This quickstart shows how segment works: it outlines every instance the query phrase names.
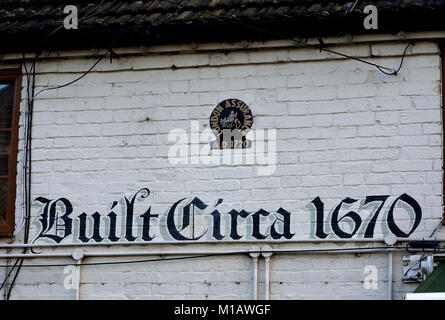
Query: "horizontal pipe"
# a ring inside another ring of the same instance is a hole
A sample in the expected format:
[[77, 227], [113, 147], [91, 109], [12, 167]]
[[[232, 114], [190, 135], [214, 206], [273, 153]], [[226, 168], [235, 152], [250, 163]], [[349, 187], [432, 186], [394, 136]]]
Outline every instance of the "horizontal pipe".
[[[140, 256], [155, 256], [178, 255], [216, 255], [249, 253], [246, 251], [226, 251], [204, 250], [183, 250], [179, 251], [123, 251], [121, 252], [117, 251], [109, 252], [105, 251], [93, 252], [84, 252], [84, 258], [93, 257], [117, 257]], [[28, 254], [0, 254], [0, 259], [3, 258], [51, 258], [68, 257], [72, 257], [71, 251], [66, 253]]]
[[0, 259], [17, 258], [53, 258], [68, 257], [72, 257], [72, 254], [70, 253], [54, 253], [50, 254], [4, 254], [0, 254]]
[[[112, 246], [151, 245], [175, 245], [198, 244], [253, 244], [251, 243], [259, 244], [263, 243], [265, 244], [308, 243], [381, 243], [385, 242], [384, 238], [380, 238], [364, 239], [365, 238], [355, 239], [348, 238], [346, 239], [310, 239], [288, 240], [262, 240], [226, 241], [195, 241], [179, 242], [175, 241], [155, 242], [115, 242], [105, 243], [101, 242], [81, 243], [64, 243], [56, 244], [58, 243], [24, 244], [0, 244], [0, 249], [25, 248], [48, 248], [71, 247], [79, 247], [100, 246], [107, 247]], [[397, 242], [423, 241], [425, 239], [416, 239], [398, 238]], [[445, 239], [434, 239], [437, 241], [445, 241]]]
[[[248, 254], [253, 252], [248, 250], [231, 251], [223, 250], [225, 251], [205, 250], [191, 250], [167, 251], [161, 250], [163, 251], [135, 251], [109, 252], [105, 251], [93, 252], [84, 252], [84, 258], [92, 257], [119, 257], [142, 256], [156, 256], [179, 255], [220, 255], [243, 254]], [[273, 249], [266, 251], [277, 254], [333, 254], [364, 253], [387, 252], [392, 252], [406, 249], [402, 247], [374, 248], [370, 247], [368, 248], [364, 248], [348, 250], [336, 249], [329, 249], [321, 250], [312, 248], [306, 249]], [[53, 258], [68, 257], [72, 258], [72, 253], [50, 253], [48, 254], [0, 254], [0, 259], [13, 258]], [[417, 251], [429, 252], [429, 250], [420, 249]], [[430, 250], [432, 252], [436, 252], [438, 251]]]

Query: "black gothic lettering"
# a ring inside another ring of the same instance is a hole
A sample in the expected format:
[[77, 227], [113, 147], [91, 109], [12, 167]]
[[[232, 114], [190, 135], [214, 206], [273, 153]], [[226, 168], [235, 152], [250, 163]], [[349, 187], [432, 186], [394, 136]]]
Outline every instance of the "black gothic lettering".
[[[387, 219], [388, 226], [391, 232], [398, 237], [409, 237], [416, 229], [420, 223], [422, 215], [422, 211], [420, 206], [417, 201], [405, 193], [403, 194], [394, 201], [390, 208]], [[398, 201], [402, 201], [409, 205], [414, 210], [415, 216], [414, 223], [411, 229], [408, 233], [403, 232], [396, 224], [394, 220], [394, 210], [396, 205]]]
[[231, 230], [230, 237], [234, 240], [238, 240], [242, 238], [243, 237], [239, 235], [237, 229], [238, 221], [238, 217], [245, 218], [250, 214], [242, 209], [239, 213], [237, 210], [234, 209], [230, 211], [229, 214], [231, 217]]
[[[136, 221], [142, 220], [142, 226], [136, 229], [143, 231], [138, 235], [134, 234], [135, 212], [135, 200], [148, 198], [150, 192], [148, 188], [142, 188], [130, 198], [123, 197], [124, 204], [122, 234], [118, 236], [116, 232], [118, 217], [114, 209], [118, 205], [119, 201], [113, 201], [109, 212], [104, 219], [109, 218], [109, 229], [107, 235], [101, 235], [102, 216], [98, 211], [89, 216], [85, 212], [74, 218], [69, 217], [73, 211], [73, 207], [70, 201], [65, 198], [53, 200], [38, 196], [35, 200], [43, 205], [39, 220], [40, 228], [33, 242], [41, 238], [46, 238], [59, 243], [73, 234], [73, 220], [78, 218], [78, 229], [76, 233], [80, 242], [86, 243], [92, 240], [96, 242], [117, 242], [123, 237], [126, 241], [133, 242], [139, 237], [143, 241], [148, 242], [154, 240], [153, 227], [153, 220], [158, 220], [159, 214], [152, 213], [151, 206]], [[291, 213], [280, 207], [273, 216], [267, 211], [261, 208], [253, 214], [245, 211], [233, 209], [227, 213], [230, 217], [230, 240], [241, 240], [244, 236], [259, 240], [270, 238], [274, 240], [285, 239], [292, 239], [295, 234], [291, 232]], [[311, 203], [315, 209], [315, 222], [314, 236], [321, 239], [335, 236], [341, 238], [353, 238], [364, 222], [358, 212], [350, 211], [340, 217], [341, 206], [356, 203], [358, 199], [344, 198], [332, 211], [332, 215], [325, 217], [324, 210], [324, 204], [318, 196]], [[195, 196], [190, 202], [184, 202], [185, 198], [179, 200], [173, 204], [167, 213], [166, 220], [160, 219], [166, 222], [168, 232], [173, 239], [179, 241], [195, 241], [200, 239], [210, 230], [204, 229], [197, 234], [196, 227], [202, 225], [196, 222], [196, 214], [211, 211], [205, 203]], [[403, 194], [394, 200], [382, 222], [387, 224], [391, 233], [398, 237], [408, 237], [419, 227], [422, 217], [422, 211], [418, 202], [408, 194]], [[381, 212], [389, 195], [372, 195], [366, 197], [363, 203], [363, 207], [373, 202], [379, 202], [377, 209], [369, 215], [365, 221], [364, 232], [356, 237], [372, 238]], [[408, 232], [402, 231], [395, 221], [394, 212], [396, 205], [401, 202], [405, 203], [404, 208], [414, 212], [412, 226]], [[210, 213], [212, 229], [211, 238], [218, 242], [228, 236], [222, 233], [222, 213], [216, 208], [224, 199], [219, 199]], [[251, 234], [241, 235], [238, 230], [241, 224], [248, 224], [252, 226]], [[350, 232], [343, 230], [343, 221], [351, 222], [352, 228]], [[268, 223], [268, 229], [269, 234], [262, 234], [261, 229], [261, 224]], [[264, 219], [267, 217], [275, 217], [275, 219]], [[245, 220], [251, 215], [251, 221]]]
[[126, 228], [125, 237], [128, 241], [132, 242], [136, 240], [136, 237], [132, 235], [133, 223], [134, 207], [134, 203], [137, 196], [141, 193], [141, 198], [146, 198], [148, 197], [150, 193], [149, 189], [145, 188], [143, 188], [136, 192], [133, 196], [129, 201], [126, 197], [124, 197], [126, 205]]
[[225, 236], [224, 237], [221, 233], [221, 215], [219, 211], [218, 210], [214, 210], [211, 214], [213, 217], [213, 228], [212, 237], [217, 240], [222, 240]]
[[390, 195], [385, 195], [381, 196], [367, 196], [364, 202], [364, 205], [375, 201], [379, 201], [381, 202], [375, 213], [369, 222], [365, 232], [364, 238], [372, 238], [373, 236], [376, 223], [379, 214], [385, 202], [389, 196]]
[[[108, 240], [112, 242], [116, 242], [119, 241], [120, 238], [116, 236], [116, 220], [117, 216], [115, 212], [114, 211], [110, 211], [110, 212], [108, 215], [109, 221], [110, 223], [109, 228], [110, 230], [109, 231]], [[111, 210], [118, 204], [118, 201], [113, 201], [111, 208]]]
[[[362, 222], [361, 218], [360, 217], [356, 212], [350, 211], [342, 217], [343, 218], [338, 219], [339, 212], [344, 202], [346, 204], [351, 204], [357, 201], [357, 200], [349, 198], [344, 198], [340, 203], [334, 210], [332, 214], [331, 222], [332, 228], [334, 232], [338, 237], [343, 238], [352, 238], [352, 236], [356, 233], [360, 226]], [[355, 224], [354, 230], [350, 233], [349, 233], [342, 231], [338, 223], [345, 218], [349, 218], [353, 220]]]
[[140, 216], [141, 217], [143, 218], [142, 238], [142, 240], [146, 241], [150, 241], [155, 237], [151, 237], [150, 234], [150, 221], [152, 218], [156, 218], [159, 216], [156, 214], [151, 215], [151, 206], [145, 213]]
[[316, 210], [316, 230], [315, 235], [319, 238], [324, 239], [328, 237], [328, 236], [329, 235], [324, 232], [324, 204], [319, 197], [316, 197], [311, 203], [313, 204]]
[[[168, 213], [167, 218], [167, 228], [170, 234], [174, 239], [179, 240], [199, 240], [207, 231], [195, 238], [195, 223], [194, 219], [195, 213], [195, 208], [202, 210], [208, 207], [198, 198], [196, 196], [191, 202], [183, 207], [182, 210], [178, 210], [182, 213], [182, 227], [178, 230], [176, 226], [174, 221], [174, 217], [178, 204], [186, 199], [184, 198], [175, 203], [171, 208]], [[181, 234], [181, 231], [190, 226], [192, 227], [191, 233], [192, 233], [191, 237], [187, 237]], [[191, 218], [193, 220], [190, 222]]]
[[261, 234], [260, 229], [261, 220], [261, 216], [265, 217], [271, 214], [263, 209], [261, 209], [252, 215], [253, 226], [252, 235], [255, 239], [257, 239], [262, 240], [267, 238], [267, 235], [265, 235]]
[[[281, 208], [277, 209], [277, 214], [281, 215], [283, 219], [281, 219], [276, 216], [276, 218], [271, 227], [271, 231], [270, 233], [272, 238], [275, 239], [280, 239], [283, 237], [287, 239], [291, 239], [295, 234], [291, 233], [290, 230], [290, 219], [291, 213]], [[279, 233], [276, 229], [275, 226], [278, 221], [282, 221], [281, 222], [283, 226], [283, 233]]]
[[100, 242], [104, 240], [103, 239], [100, 235], [100, 221], [101, 215], [97, 212], [96, 212], [92, 215], [93, 221], [93, 234], [91, 237], [87, 237], [86, 234], [86, 223], [87, 217], [86, 213], [82, 213], [79, 217], [79, 240], [85, 243], [91, 240], [92, 239], [96, 241], [96, 242]]
[[[69, 236], [72, 232], [72, 220], [69, 216], [73, 211], [73, 207], [69, 200], [65, 198], [61, 198], [54, 201], [43, 197], [39, 197], [34, 200], [45, 205], [39, 221], [41, 225], [41, 230], [39, 234], [36, 238], [36, 240], [39, 238], [47, 238], [51, 239], [57, 243], [59, 243], [64, 239]], [[62, 208], [63, 208], [61, 216], [58, 212], [57, 206], [60, 202]], [[58, 224], [61, 220], [62, 224]]]

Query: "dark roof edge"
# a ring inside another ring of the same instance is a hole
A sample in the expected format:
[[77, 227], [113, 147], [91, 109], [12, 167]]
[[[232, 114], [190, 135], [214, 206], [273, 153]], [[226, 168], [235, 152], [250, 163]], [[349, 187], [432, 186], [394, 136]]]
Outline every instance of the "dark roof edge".
[[[69, 30], [61, 29], [55, 34], [46, 40], [42, 48], [52, 50], [86, 49], [93, 47], [127, 46], [175, 44], [213, 42], [233, 42], [243, 40], [252, 40], [259, 41], [284, 39], [296, 37], [303, 38], [312, 38], [334, 36], [370, 34], [396, 34], [400, 31], [410, 32], [421, 31], [436, 31], [445, 30], [445, 10], [437, 10], [427, 15], [420, 15], [415, 12], [396, 17], [383, 14], [379, 16], [379, 28], [375, 30], [366, 30], [363, 25], [363, 18], [358, 16], [352, 16], [348, 18], [326, 18], [320, 19], [308, 18], [233, 22], [229, 23], [208, 23], [184, 25], [172, 25], [153, 27], [149, 25], [127, 25], [117, 28], [80, 28], [76, 30]], [[52, 30], [43, 30], [33, 33], [10, 35], [0, 34], [0, 41], [8, 44], [1, 46], [0, 53], [15, 52], [36, 52], [41, 45], [42, 39]]]

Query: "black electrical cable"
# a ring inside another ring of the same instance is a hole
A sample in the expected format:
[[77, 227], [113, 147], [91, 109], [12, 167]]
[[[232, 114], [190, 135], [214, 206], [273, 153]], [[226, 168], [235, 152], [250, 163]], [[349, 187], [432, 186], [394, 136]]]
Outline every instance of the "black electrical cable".
[[[25, 229], [24, 242], [27, 243], [29, 235], [29, 220], [28, 213], [29, 207], [27, 204], [27, 202], [29, 191], [27, 187], [27, 179], [26, 174], [28, 159], [27, 152], [25, 151], [24, 160], [24, 165], [22, 169], [24, 172], [24, 179], [23, 183], [25, 184], [24, 189], [24, 199], [27, 201], [24, 205], [25, 214], [24, 212], [25, 225]], [[0, 288], [1, 290], [18, 264], [18, 267], [12, 282], [6, 293], [6, 299], [9, 300], [10, 294], [21, 267], [23, 263], [23, 258], [18, 258], [15, 262], [8, 274], [6, 276]], [[24, 63], [25, 73], [26, 71], [27, 85], [27, 95], [29, 98], [30, 94], [30, 83], [31, 79], [27, 68], [26, 63]], [[30, 106], [30, 102], [28, 98], [27, 104], [27, 108], [25, 112], [28, 113]], [[28, 249], [24, 247], [23, 254], [25, 254]], [[24, 149], [28, 150], [27, 141]], [[27, 140], [29, 135], [29, 128], [27, 134], [26, 132]], [[27, 117], [27, 126], [29, 121]], [[23, 57], [25, 56], [23, 53]]]
[[[24, 171], [24, 179], [23, 183], [25, 184], [24, 188], [25, 194], [24, 196], [26, 201], [25, 204], [25, 226], [24, 243], [28, 243], [30, 225], [30, 174], [27, 175], [28, 169], [31, 170], [31, 143], [30, 138], [31, 132], [30, 127], [30, 123], [32, 123], [32, 110], [33, 102], [28, 99], [28, 104], [26, 112], [27, 118], [27, 127], [25, 148], [24, 163], [23, 169]], [[3, 286], [6, 282], [14, 269], [18, 264], [17, 270], [14, 276], [13, 280], [6, 293], [6, 300], [9, 300], [11, 293], [20, 270], [23, 264], [24, 258], [18, 258], [15, 263], [11, 270], [6, 277], [2, 285]], [[33, 69], [33, 73], [31, 79], [25, 66], [25, 70], [27, 74], [27, 95], [33, 94], [35, 86], [35, 68]], [[26, 254], [27, 248], [23, 248], [23, 254]], [[30, 89], [30, 83], [32, 84]]]
[[[117, 41], [127, 32], [132, 29], [139, 29], [143, 26], [135, 25], [127, 28], [121, 31], [118, 35], [113, 41], [109, 47], [103, 55], [102, 54], [91, 67], [79, 77], [69, 82], [62, 85], [41, 89], [34, 97], [33, 95], [33, 99], [39, 95], [40, 93], [44, 91], [53, 90], [65, 87], [70, 85], [80, 80], [93, 70], [96, 65], [107, 56], [108, 52], [109, 53], [111, 54], [110, 58], [112, 57], [114, 53], [112, 49]], [[153, 22], [153, 25], [156, 25], [169, 19], [178, 12], [182, 8], [178, 8], [175, 12], [166, 17]]]
[[429, 237], [431, 238], [438, 229], [442, 224], [442, 221], [439, 222], [439, 223], [432, 232]]
[[[34, 59], [33, 60], [32, 67], [31, 67], [35, 72], [35, 65], [38, 58], [42, 52], [43, 50], [43, 45], [50, 36], [56, 33], [56, 32], [64, 27], [65, 26], [61, 25], [46, 36], [43, 39], [40, 44], [40, 47]], [[115, 0], [110, 3], [109, 3], [107, 7], [104, 7], [99, 11], [93, 13], [97, 8], [103, 4], [104, 0], [102, 0], [96, 7], [88, 12], [82, 17], [79, 20], [79, 22], [85, 19], [93, 17], [96, 15], [112, 6], [117, 0]], [[83, 76], [65, 85], [64, 86], [67, 86], [79, 80], [85, 76], [88, 73], [105, 57], [108, 52], [108, 50]], [[56, 89], [60, 87], [56, 87], [54, 88], [50, 88], [44, 89], [39, 92], [34, 96], [34, 94], [30, 96], [32, 100], [39, 94], [43, 91], [48, 90]]]
[[[265, 33], [284, 40], [287, 40], [295, 44], [301, 45], [307, 47], [316, 49], [344, 57], [345, 58], [352, 59], [375, 67], [381, 72], [387, 75], [397, 75], [401, 68], [403, 63], [403, 59], [409, 46], [414, 45], [414, 43], [408, 44], [403, 53], [402, 57], [401, 62], [398, 69], [389, 68], [366, 60], [351, 56], [332, 50], [325, 48], [325, 44], [320, 40], [320, 45], [312, 45], [302, 41], [294, 39], [280, 33], [275, 32], [249, 24], [234, 20], [234, 23], [238, 24], [245, 27]], [[174, 5], [179, 6], [183, 9], [187, 9], [184, 5], [168, 0], [164, 0], [164, 1]], [[206, 13], [218, 20], [222, 18], [219, 17], [210, 12]]]
[[[261, 28], [237, 21], [234, 22], [246, 27], [272, 35], [276, 37], [284, 39], [300, 45], [316, 49], [344, 57], [345, 58], [352, 59], [375, 67], [381, 72], [387, 75], [397, 75], [401, 68], [403, 64], [404, 58], [406, 54], [407, 49], [412, 45], [415, 43], [409, 43], [405, 48], [402, 54], [401, 61], [397, 69], [390, 68], [371, 62], [355, 57], [344, 54], [324, 47], [324, 43], [320, 41], [320, 45], [312, 45], [305, 42], [293, 39], [286, 36], [282, 34], [274, 32]], [[36, 94], [32, 99], [39, 95], [43, 91], [53, 90], [65, 87], [70, 85], [80, 80], [88, 74], [110, 51], [110, 47], [86, 72], [79, 77], [65, 84], [58, 86], [43, 89]], [[187, 8], [184, 5], [167, 0], [164, 0], [179, 7], [173, 14], [170, 14], [168, 18], [161, 19], [152, 23], [155, 25], [168, 19], [173, 17], [181, 9]], [[214, 15], [210, 13], [211, 17], [212, 16], [219, 18]], [[129, 29], [139, 26], [133, 26]], [[127, 29], [123, 30], [127, 32]]]
[[79, 77], [67, 83], [61, 85], [43, 89], [33, 96], [32, 100], [33, 99], [39, 95], [43, 91], [59, 89], [65, 87], [66, 87], [80, 80], [90, 73], [99, 62], [109, 54], [113, 57], [114, 54], [112, 49], [117, 41], [127, 32], [132, 29], [138, 29], [142, 27], [140, 26], [131, 26], [121, 31], [118, 36], [114, 39], [112, 43], [105, 53], [101, 55], [91, 67]]
[[16, 261], [9, 272], [8, 273], [1, 285], [0, 288], [0, 292], [2, 288], [3, 288], [7, 281], [9, 277], [13, 271], [19, 260], [18, 258]]
[[20, 270], [23, 264], [24, 260], [23, 258], [22, 258], [19, 263], [19, 267], [18, 265], [17, 270], [14, 276], [13, 281], [12, 281], [8, 291], [7, 292], [6, 300], [9, 300], [10, 298], [11, 292], [12, 294], [12, 289], [14, 285]]
[[32, 99], [33, 99], [38, 96], [41, 92], [49, 90], [53, 90], [61, 88], [66, 87], [80, 80], [84, 77], [89, 73], [90, 73], [93, 68], [104, 58], [105, 58], [108, 53], [109, 53], [109, 48], [88, 70], [79, 77], [65, 84], [53, 87], [43, 89], [36, 94]]
[[[33, 107], [35, 88], [35, 84], [36, 62], [43, 50], [43, 46], [47, 39], [63, 27], [63, 25], [57, 28], [43, 38], [36, 53], [29, 71], [28, 71], [24, 56], [23, 63], [26, 72], [27, 84], [27, 108], [25, 112], [27, 117], [27, 121], [26, 142], [24, 148], [25, 152], [24, 157], [24, 164], [23, 168], [24, 172], [24, 196], [25, 202], [24, 206], [25, 214], [25, 226], [24, 243], [28, 243], [30, 226], [31, 204], [31, 193], [30, 189], [31, 185], [31, 131], [33, 111]], [[19, 272], [23, 264], [23, 258], [18, 258], [13, 267], [6, 277], [1, 287], [5, 284], [15, 267], [19, 264], [15, 275], [7, 293], [6, 299], [9, 300], [9, 298]], [[103, 4], [104, 0], [102, 0], [94, 9], [87, 12], [79, 21], [96, 15], [106, 9], [104, 6], [100, 11], [92, 12], [96, 10]], [[114, 0], [109, 4], [107, 8], [114, 4], [117, 0]], [[23, 253], [24, 255], [28, 249], [24, 247]]]
[[[58, 31], [64, 27], [64, 25], [62, 24], [44, 37], [41, 41], [39, 45], [39, 49], [37, 51], [36, 55], [33, 60], [32, 67], [30, 68], [34, 68], [37, 60], [43, 50], [43, 46], [48, 39]], [[98, 8], [102, 5], [105, 0], [101, 0], [101, 2], [96, 7], [89, 11], [77, 21], [79, 22], [88, 18], [93, 17], [98, 14], [112, 6], [117, 0], [112, 1], [107, 7], [103, 7], [100, 11], [94, 12]], [[61, 24], [64, 21], [60, 21]]]

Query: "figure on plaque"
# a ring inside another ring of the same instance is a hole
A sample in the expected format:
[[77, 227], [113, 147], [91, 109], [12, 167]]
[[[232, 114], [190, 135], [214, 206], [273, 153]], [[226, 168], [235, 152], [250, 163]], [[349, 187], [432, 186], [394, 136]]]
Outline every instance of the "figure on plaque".
[[241, 127], [241, 123], [238, 118], [238, 113], [236, 113], [233, 111], [232, 110], [228, 117], [224, 118], [221, 119], [221, 124], [224, 129], [228, 129], [239, 128]]

